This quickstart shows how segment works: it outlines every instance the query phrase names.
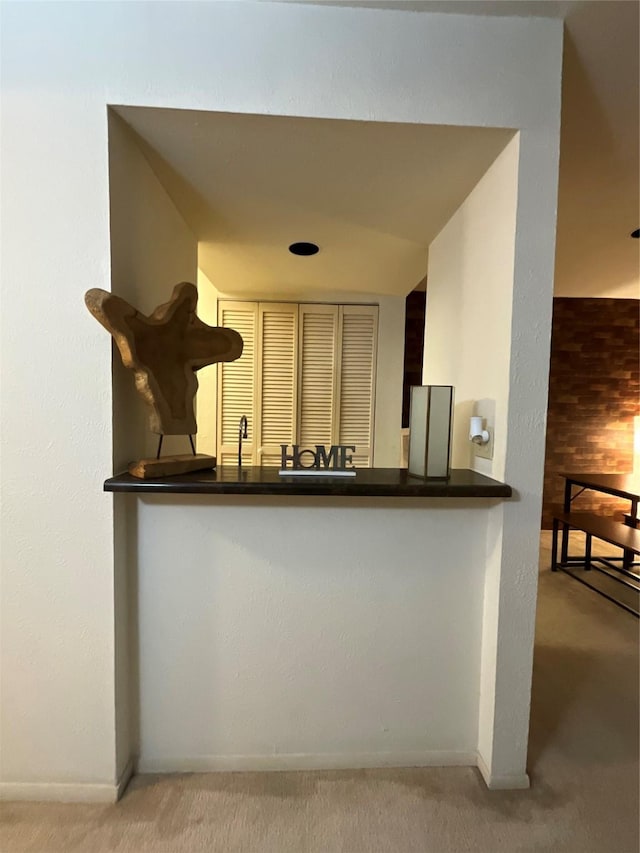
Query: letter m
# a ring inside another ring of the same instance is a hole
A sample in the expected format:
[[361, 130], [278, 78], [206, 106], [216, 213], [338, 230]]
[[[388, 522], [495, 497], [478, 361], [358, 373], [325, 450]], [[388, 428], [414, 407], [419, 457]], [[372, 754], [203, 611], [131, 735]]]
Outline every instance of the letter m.
[[331, 446], [329, 450], [329, 454], [327, 455], [326, 447], [322, 445], [316, 445], [316, 451], [319, 467], [330, 468], [338, 468], [338, 448], [335, 446]]

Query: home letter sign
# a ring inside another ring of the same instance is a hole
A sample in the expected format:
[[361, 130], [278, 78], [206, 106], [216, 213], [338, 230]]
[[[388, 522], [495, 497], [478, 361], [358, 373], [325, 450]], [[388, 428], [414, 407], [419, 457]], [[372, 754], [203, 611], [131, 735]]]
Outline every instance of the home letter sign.
[[293, 445], [289, 454], [289, 445], [281, 445], [281, 469], [286, 469], [290, 461], [292, 470], [308, 469], [341, 471], [354, 469], [352, 462], [352, 453], [356, 452], [356, 447], [343, 445], [331, 446], [328, 452], [324, 445], [315, 445], [315, 450], [307, 449], [300, 449], [298, 445]]

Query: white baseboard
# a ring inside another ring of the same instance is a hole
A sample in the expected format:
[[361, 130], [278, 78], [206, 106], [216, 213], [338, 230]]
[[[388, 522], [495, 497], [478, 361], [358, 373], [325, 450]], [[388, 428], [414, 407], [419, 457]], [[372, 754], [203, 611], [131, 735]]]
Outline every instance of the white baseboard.
[[527, 773], [517, 774], [497, 775], [491, 773], [482, 757], [478, 753], [477, 758], [477, 766], [487, 786], [490, 790], [521, 790], [530, 788], [530, 780]]
[[[492, 775], [482, 757], [474, 751], [433, 751], [429, 752], [399, 752], [294, 754], [238, 755], [150, 758], [139, 758], [135, 771], [141, 773], [211, 772], [250, 771], [340, 770], [395, 767], [422, 767], [477, 766], [489, 790], [513, 790], [530, 788], [530, 780], [527, 774]], [[90, 803], [115, 803], [123, 794], [134, 771], [134, 764], [130, 759], [116, 784], [76, 783], [36, 783], [0, 782], [0, 801], [43, 801]]]
[[431, 752], [398, 752], [295, 754], [237, 755], [178, 757], [174, 756], [146, 758], [142, 756], [137, 760], [136, 773], [211, 772], [240, 771], [336, 770], [395, 767], [460, 766], [475, 766], [477, 761], [476, 752], [435, 751]]
[[0, 801], [45, 801], [87, 803], [112, 803], [116, 802], [118, 795], [117, 785], [109, 784], [81, 783], [38, 783], [0, 782]]
[[135, 766], [133, 758], [130, 758], [121, 774], [116, 786], [116, 800], [120, 799], [124, 793], [134, 773]]
[[0, 782], [0, 801], [16, 801], [88, 803], [115, 803], [122, 795], [133, 773], [133, 761], [130, 759], [116, 784], [86, 783], [56, 783]]

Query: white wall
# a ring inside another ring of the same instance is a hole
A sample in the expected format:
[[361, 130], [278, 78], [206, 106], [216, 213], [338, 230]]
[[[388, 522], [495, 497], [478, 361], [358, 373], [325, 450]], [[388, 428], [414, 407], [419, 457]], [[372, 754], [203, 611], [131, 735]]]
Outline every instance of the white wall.
[[[217, 325], [217, 299], [258, 300], [316, 302], [355, 303], [375, 304], [379, 305], [374, 428], [374, 455], [373, 464], [377, 467], [398, 467], [400, 458], [403, 378], [404, 372], [404, 340], [406, 301], [404, 297], [339, 291], [323, 293], [302, 288], [293, 296], [278, 293], [276, 285], [268, 294], [260, 293], [236, 292], [229, 287], [219, 292], [207, 276], [199, 269], [199, 311], [202, 318], [211, 325]], [[198, 450], [216, 455], [216, 370], [212, 367], [199, 372], [198, 411]]]
[[[111, 289], [147, 315], [160, 304], [168, 300], [175, 285], [183, 281], [197, 282], [197, 240], [145, 159], [125, 122], [113, 111], [109, 111], [109, 160], [111, 259]], [[114, 471], [122, 471], [132, 459], [155, 455], [158, 439], [148, 430], [148, 412], [135, 389], [132, 372], [124, 368], [117, 352], [114, 358]], [[163, 444], [163, 453], [190, 451], [186, 439], [168, 435]]]
[[[442, 384], [455, 386], [455, 408], [452, 467], [468, 467], [498, 479], [504, 478], [507, 443], [512, 296], [513, 291], [518, 180], [519, 141], [516, 136], [506, 147], [430, 246], [422, 381], [426, 384]], [[495, 431], [493, 460], [478, 458], [470, 452], [469, 417], [476, 414], [485, 417], [489, 426]]]
[[[511, 350], [512, 303], [518, 193], [519, 140], [516, 135], [430, 246], [423, 374], [425, 384], [454, 384], [456, 397], [452, 461], [453, 467], [468, 467], [502, 480], [506, 477]], [[487, 533], [482, 652], [482, 668], [478, 750], [493, 777], [514, 772], [494, 763], [493, 750], [498, 649], [495, 627], [501, 619], [500, 597], [513, 585], [512, 595], [525, 596], [530, 608], [523, 616], [519, 637], [532, 651], [537, 573], [537, 549], [523, 556], [530, 573], [520, 583], [507, 576], [503, 579], [503, 505], [492, 508]], [[482, 415], [495, 432], [493, 460], [475, 457], [468, 440], [470, 415]], [[519, 688], [522, 696], [529, 697], [529, 676], [521, 671]], [[536, 513], [536, 500], [541, 500], [541, 481], [536, 496], [531, 496], [532, 512]], [[534, 456], [528, 462], [537, 465]]]
[[[140, 542], [139, 554], [141, 743], [140, 766], [145, 772], [198, 770], [475, 763], [477, 732], [483, 563], [476, 555], [484, 549], [487, 501], [470, 509], [468, 502], [342, 501], [327, 499], [193, 499], [169, 496], [144, 498], [139, 502]], [[314, 547], [309, 548], [309, 513], [313, 513]]]
[[[456, 424], [454, 432], [453, 463], [502, 479], [515, 486], [517, 501], [495, 507], [490, 514], [487, 535], [481, 694], [479, 722], [479, 752], [491, 777], [499, 780], [515, 772], [514, 756], [519, 752], [523, 773], [529, 712], [530, 665], [533, 649], [535, 605], [537, 586], [538, 530], [541, 507], [546, 404], [547, 352], [549, 333], [550, 294], [536, 292], [533, 265], [519, 271], [516, 263], [522, 239], [522, 172], [525, 154], [521, 135], [512, 140], [430, 247], [423, 381], [456, 386]], [[495, 431], [493, 461], [473, 456], [468, 438], [469, 416], [481, 414]], [[505, 619], [514, 634], [517, 612], [520, 655], [517, 663], [502, 627]], [[507, 712], [506, 692], [521, 697]], [[498, 731], [509, 732], [509, 738], [499, 738]], [[507, 743], [518, 746], [508, 750]]]
[[[198, 372], [199, 385], [196, 397], [196, 417], [198, 426], [197, 443], [198, 452], [217, 456], [217, 365], [210, 365]], [[197, 274], [198, 298], [198, 315], [203, 321], [212, 326], [217, 326], [218, 291], [199, 266]]]
[[[115, 778], [114, 575], [112, 502], [100, 487], [112, 464], [110, 344], [85, 309], [81, 298], [88, 286], [110, 287], [108, 212], [107, 103], [383, 121], [510, 127], [521, 129], [506, 475], [520, 495], [504, 512], [501, 580], [531, 570], [537, 542], [537, 505], [542, 468], [554, 241], [562, 28], [561, 21], [406, 14], [402, 12], [265, 3], [168, 4], [13, 4], [3, 6], [2, 65], [2, 383], [2, 790], [8, 796], [110, 796]], [[525, 596], [500, 598], [498, 620], [490, 626], [499, 647], [510, 647], [510, 658], [500, 658], [493, 749], [508, 773], [519, 774], [526, 749], [527, 694], [517, 693], [530, 676], [529, 624], [534, 606], [529, 585]], [[461, 511], [460, 531], [472, 523], [478, 508]], [[183, 506], [174, 518], [189, 523], [192, 506]], [[315, 527], [311, 510], [305, 523]]]
[[[177, 282], [196, 280], [197, 242], [140, 151], [129, 128], [111, 109], [108, 118], [111, 257], [111, 290], [146, 314], [168, 299]], [[116, 778], [120, 779], [126, 771], [128, 761], [137, 751], [137, 682], [136, 647], [135, 578], [131, 571], [132, 557], [137, 547], [137, 509], [135, 498], [114, 494], [114, 549], [115, 642]], [[114, 346], [113, 365], [113, 472], [124, 470], [131, 460], [155, 455], [158, 439], [149, 431], [147, 409], [135, 389], [133, 373], [123, 367], [119, 354]], [[177, 437], [168, 436], [163, 445], [163, 452], [188, 452]], [[95, 325], [96, 338], [105, 332]]]

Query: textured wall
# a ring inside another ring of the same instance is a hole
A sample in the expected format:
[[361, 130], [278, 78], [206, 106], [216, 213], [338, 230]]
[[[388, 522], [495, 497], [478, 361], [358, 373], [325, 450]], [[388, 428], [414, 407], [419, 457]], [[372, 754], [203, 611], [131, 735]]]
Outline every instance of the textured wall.
[[[454, 385], [455, 399], [451, 466], [455, 468], [471, 467], [478, 472], [501, 480], [505, 479], [510, 391], [510, 355], [512, 347], [512, 300], [517, 219], [519, 138], [511, 140], [430, 246], [423, 365], [424, 384]], [[472, 413], [484, 417], [495, 432], [494, 452], [492, 460], [469, 456], [469, 417]], [[543, 417], [546, 393], [541, 398], [539, 416]], [[534, 466], [531, 448], [527, 448], [530, 467]], [[541, 481], [538, 485], [538, 498], [541, 491]]]
[[[197, 266], [197, 242], [140, 151], [132, 135], [123, 121], [111, 111], [108, 118], [109, 138], [110, 224], [111, 244], [111, 289], [146, 314], [169, 298], [173, 288], [179, 281], [195, 281]], [[132, 713], [132, 701], [137, 692], [134, 668], [130, 670], [135, 625], [130, 625], [130, 614], [134, 614], [131, 572], [128, 545], [135, 543], [136, 527], [135, 505], [127, 495], [116, 495], [114, 502], [114, 550], [116, 759], [116, 777], [121, 777], [132, 754], [136, 752], [135, 720]], [[157, 437], [149, 431], [147, 409], [136, 390], [132, 371], [124, 368], [117, 353], [113, 363], [113, 439], [114, 471], [122, 471], [130, 460], [156, 454]], [[184, 452], [186, 441], [183, 436], [166, 436], [163, 453]], [[96, 346], [109, 347], [103, 332], [96, 324], [94, 330]]]
[[484, 416], [495, 430], [494, 459], [475, 458], [471, 466], [480, 473], [509, 482], [518, 498], [493, 507], [487, 531], [478, 745], [480, 758], [489, 765], [492, 779], [503, 777], [502, 785], [513, 784], [515, 756], [519, 754], [522, 775], [525, 771], [537, 576], [530, 568], [537, 565], [539, 546], [538, 520], [541, 506], [547, 366], [551, 324], [552, 281], [544, 277], [538, 264], [536, 274], [542, 276], [536, 286], [520, 279], [517, 262], [523, 225], [521, 205], [523, 197], [517, 176], [524, 143], [522, 136], [513, 138], [430, 246], [423, 376], [426, 383], [455, 385], [452, 467], [469, 467], [469, 414]]
[[[498, 779], [520, 773], [526, 745], [530, 664], [528, 643], [520, 641], [521, 617], [533, 615], [527, 556], [535, 550], [538, 522], [538, 446], [544, 439], [529, 426], [545, 406], [555, 221], [562, 22], [549, 19], [438, 15], [272, 3], [166, 3], [4, 4], [2, 35], [2, 249], [2, 511], [2, 758], [0, 792], [11, 796], [112, 796], [115, 777], [114, 523], [112, 498], [100, 489], [113, 461], [111, 349], [81, 302], [88, 285], [110, 287], [109, 187], [106, 104], [118, 104], [387, 121], [521, 128], [511, 364], [508, 477], [521, 499], [504, 504], [504, 519], [488, 545], [504, 541], [503, 590], [497, 616], [485, 615], [486, 643], [500, 649], [495, 708], [498, 760], [488, 759]], [[457, 528], [463, 540], [478, 508], [460, 509]], [[311, 543], [317, 530], [316, 514], [306, 503], [302, 510]], [[194, 506], [188, 503], [175, 509], [174, 524], [188, 523]], [[214, 603], [223, 609], [243, 604], [242, 593]], [[441, 603], [425, 599], [423, 621], [436, 614]], [[194, 563], [208, 552], [185, 548]], [[394, 689], [391, 682], [376, 685], [378, 696]], [[486, 571], [487, 558], [476, 552], [477, 564]], [[522, 575], [526, 597], [513, 588]], [[448, 617], [455, 622], [457, 609], [447, 603]], [[522, 452], [531, 446], [536, 466]], [[239, 524], [246, 509], [235, 503]], [[141, 529], [148, 542], [154, 529]], [[190, 613], [175, 613], [188, 624]]]
[[[630, 299], [556, 298], [554, 302], [543, 512], [543, 528], [551, 527], [551, 504], [562, 504], [564, 480], [558, 474], [564, 471], [622, 473], [631, 472], [633, 464], [633, 418], [640, 413], [640, 377], [639, 373], [640, 335], [639, 301]], [[577, 509], [611, 512], [626, 510], [628, 503], [587, 491], [574, 503]]]
[[146, 497], [138, 503], [140, 533], [137, 566], [139, 593], [141, 770], [153, 772], [258, 769], [473, 763], [477, 742], [484, 569], [483, 552], [490, 501], [368, 499], [343, 501], [337, 507], [333, 498], [288, 499], [173, 495]]

